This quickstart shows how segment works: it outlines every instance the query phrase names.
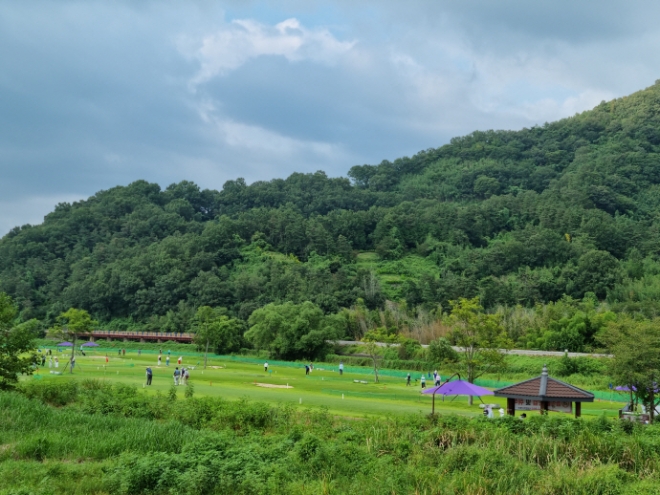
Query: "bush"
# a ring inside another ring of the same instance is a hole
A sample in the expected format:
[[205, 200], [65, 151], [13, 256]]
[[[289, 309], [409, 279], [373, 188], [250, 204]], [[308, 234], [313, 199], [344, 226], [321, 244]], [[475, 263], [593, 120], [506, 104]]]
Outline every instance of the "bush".
[[564, 377], [576, 374], [586, 375], [587, 376], [605, 372], [605, 367], [603, 363], [596, 359], [585, 357], [569, 358], [566, 353], [559, 361], [556, 370], [556, 375]]
[[72, 381], [57, 382], [55, 381], [31, 381], [27, 382], [23, 382], [18, 386], [19, 391], [29, 398], [37, 399], [43, 403], [55, 406], [64, 406], [73, 402], [78, 398], [79, 386], [78, 382]]
[[439, 338], [430, 342], [428, 350], [428, 358], [430, 363], [440, 366], [446, 363], [453, 363], [458, 361], [459, 355], [452, 347], [449, 341], [444, 338]]

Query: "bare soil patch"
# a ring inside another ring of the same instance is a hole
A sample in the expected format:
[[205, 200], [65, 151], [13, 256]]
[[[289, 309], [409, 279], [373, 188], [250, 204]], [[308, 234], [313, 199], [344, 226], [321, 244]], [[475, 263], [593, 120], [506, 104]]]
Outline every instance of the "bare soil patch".
[[265, 383], [256, 383], [255, 381], [254, 385], [261, 387], [268, 388], [276, 388], [291, 389], [295, 387], [288, 385], [269, 384]]

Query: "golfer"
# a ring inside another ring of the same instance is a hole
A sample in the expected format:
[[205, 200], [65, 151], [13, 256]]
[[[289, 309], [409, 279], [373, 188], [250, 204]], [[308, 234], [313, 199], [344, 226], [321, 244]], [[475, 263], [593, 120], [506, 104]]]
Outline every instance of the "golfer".
[[166, 366], [169, 366], [170, 362], [170, 358], [169, 354], [166, 358]]
[[424, 375], [422, 373], [421, 380], [421, 387], [423, 390], [426, 386], [426, 379]]
[[159, 354], [158, 359], [158, 366], [160, 367], [162, 363], [162, 356], [163, 355]]
[[411, 384], [411, 375], [412, 374], [408, 373], [406, 379], [406, 386], [410, 386]]
[[149, 367], [147, 367], [146, 370], [146, 385], [149, 386], [152, 384], [152, 369]]
[[310, 371], [310, 369], [308, 365], [305, 365], [305, 374], [308, 375], [309, 375]]
[[435, 384], [435, 386], [439, 386], [441, 383], [441, 377], [439, 373], [438, 373], [436, 369], [434, 372]]
[[268, 372], [268, 364], [266, 361], [264, 364], [264, 371], [267, 372]]
[[344, 374], [343, 373], [344, 367], [343, 362], [340, 361], [339, 366], [339, 372], [340, 376]]
[[174, 385], [177, 386], [179, 385], [180, 371], [178, 367], [177, 366], [173, 374], [174, 381]]

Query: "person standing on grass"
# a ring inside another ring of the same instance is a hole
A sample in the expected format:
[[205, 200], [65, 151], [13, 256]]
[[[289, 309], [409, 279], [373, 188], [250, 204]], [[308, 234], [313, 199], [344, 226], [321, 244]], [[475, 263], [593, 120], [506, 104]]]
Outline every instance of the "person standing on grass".
[[177, 361], [177, 364], [181, 365], [182, 363], [182, 356], [180, 356]]
[[59, 360], [57, 356], [56, 355], [54, 359], [55, 363], [55, 368], [58, 368], [59, 366]]
[[149, 386], [152, 384], [152, 369], [149, 367], [147, 367], [146, 370], [146, 385]]
[[176, 368], [173, 375], [174, 381], [174, 385], [177, 386], [179, 385], [180, 371], [178, 367], [176, 367]]
[[109, 359], [108, 355], [106, 352], [105, 361], [107, 365], [109, 361]]
[[168, 348], [167, 354], [169, 355], [167, 356], [170, 356], [171, 352]]
[[160, 353], [158, 356], [158, 366], [160, 367], [162, 363], [162, 356]]
[[406, 379], [406, 386], [410, 386], [411, 384], [411, 375], [412, 374], [408, 373]]
[[268, 372], [268, 362], [265, 362], [264, 365], [264, 371], [267, 372]]
[[305, 374], [308, 375], [309, 375], [310, 371], [310, 369], [308, 365], [305, 365]]
[[169, 354], [166, 358], [166, 366], [169, 366], [170, 364], [170, 358]]
[[441, 383], [441, 375], [435, 369], [434, 373], [435, 381], [435, 386], [439, 386]]
[[339, 366], [339, 372], [340, 376], [343, 375], [344, 366], [342, 361], [340, 361]]
[[426, 386], [426, 379], [424, 375], [425, 374], [422, 374], [421, 379], [421, 387], [423, 390]]

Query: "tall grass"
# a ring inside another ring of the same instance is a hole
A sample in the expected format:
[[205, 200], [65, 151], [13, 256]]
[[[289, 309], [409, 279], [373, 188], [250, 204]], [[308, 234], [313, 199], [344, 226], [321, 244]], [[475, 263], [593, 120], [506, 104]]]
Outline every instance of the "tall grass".
[[[62, 389], [67, 401], [57, 398], [57, 392], [38, 385], [22, 394], [0, 392], [0, 493], [233, 494], [381, 494], [385, 493], [454, 494], [587, 494], [660, 493], [660, 425], [643, 426], [600, 418], [592, 421], [557, 417], [531, 416], [525, 421], [510, 417], [493, 420], [455, 416], [349, 420], [335, 418], [325, 411], [210, 398], [171, 399], [146, 395], [113, 385], [81, 382], [76, 390]], [[143, 410], [156, 407], [160, 409], [157, 420]], [[114, 403], [114, 407], [92, 407], [96, 404]]]

